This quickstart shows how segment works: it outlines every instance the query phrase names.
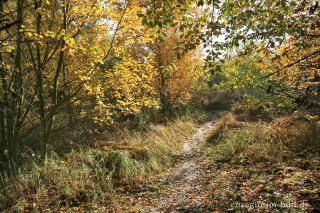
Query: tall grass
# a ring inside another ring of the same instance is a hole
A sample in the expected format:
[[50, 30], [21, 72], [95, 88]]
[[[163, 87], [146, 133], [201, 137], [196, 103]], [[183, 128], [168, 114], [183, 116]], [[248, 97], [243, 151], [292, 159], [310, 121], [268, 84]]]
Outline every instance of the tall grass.
[[[212, 171], [207, 189], [211, 199], [209, 205], [214, 209], [227, 209], [234, 212], [316, 212], [319, 208], [319, 178], [320, 128], [318, 116], [306, 116], [306, 114], [295, 113], [290, 115], [279, 117], [268, 123], [260, 121], [251, 122], [247, 122], [240, 126], [232, 125], [235, 121], [239, 120], [236, 115], [228, 113], [224, 116], [209, 136], [205, 159], [208, 163], [208, 168]], [[280, 205], [276, 208], [264, 207], [263, 205], [259, 207], [250, 208], [242, 206], [240, 207], [233, 206], [234, 203], [260, 203], [258, 202], [271, 203], [306, 203], [306, 209], [302, 209], [300, 205], [287, 207]]]
[[320, 127], [309, 121], [302, 115], [292, 115], [279, 118], [270, 123], [257, 122], [251, 123], [246, 123], [238, 122], [236, 116], [229, 113], [224, 116], [209, 136], [208, 141], [217, 145], [208, 152], [211, 159], [215, 161], [224, 161], [247, 162], [253, 163], [266, 161], [276, 163], [281, 163], [283, 159], [308, 150], [319, 150], [320, 136]]
[[157, 125], [149, 126], [147, 131], [143, 132], [134, 132], [129, 134], [121, 141], [116, 141], [111, 144], [103, 141], [94, 147], [87, 147], [75, 150], [61, 156], [53, 152], [42, 162], [35, 156], [31, 156], [28, 163], [18, 169], [17, 175], [11, 177], [7, 174], [3, 174], [0, 179], [1, 188], [0, 191], [0, 210], [4, 211], [10, 209], [14, 211], [37, 210], [50, 209], [50, 211], [58, 211], [60, 207], [78, 206], [84, 203], [90, 207], [98, 203], [106, 203], [111, 200], [110, 194], [116, 186], [123, 184], [133, 184], [137, 179], [148, 178], [148, 176], [171, 165], [173, 158], [181, 151], [182, 143], [195, 131], [195, 124], [189, 121], [176, 121], [165, 126]]

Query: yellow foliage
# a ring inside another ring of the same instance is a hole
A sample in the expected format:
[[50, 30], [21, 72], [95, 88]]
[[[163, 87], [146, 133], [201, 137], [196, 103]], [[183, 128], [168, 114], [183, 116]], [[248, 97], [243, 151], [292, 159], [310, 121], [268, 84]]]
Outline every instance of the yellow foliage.
[[179, 40], [178, 35], [174, 29], [166, 30], [167, 36], [164, 41], [159, 43], [155, 44], [156, 53], [155, 54], [155, 60], [156, 66], [158, 71], [155, 83], [155, 89], [160, 97], [164, 95], [166, 103], [174, 107], [179, 107], [182, 105], [186, 104], [191, 97], [191, 93], [199, 79], [203, 74], [201, 56], [199, 53], [198, 49], [193, 50], [186, 53], [179, 59], [177, 57], [178, 52], [174, 50], [176, 45]]
[[[289, 38], [284, 45], [278, 47], [274, 53], [267, 52], [261, 54], [264, 60], [260, 65], [262, 70], [267, 74], [271, 74], [270, 79], [273, 80], [282, 80], [288, 85], [297, 90], [305, 89], [314, 84], [318, 84], [320, 81], [315, 80], [320, 74], [320, 69], [317, 65], [320, 58], [320, 54], [318, 52], [320, 49], [320, 41], [319, 36], [315, 38], [309, 38], [303, 45], [299, 45], [300, 41], [295, 38]], [[311, 34], [319, 34], [320, 28], [318, 27], [308, 32]], [[315, 90], [313, 91], [314, 95], [317, 95]], [[304, 45], [308, 45], [307, 47]], [[272, 60], [269, 58], [273, 58]]]

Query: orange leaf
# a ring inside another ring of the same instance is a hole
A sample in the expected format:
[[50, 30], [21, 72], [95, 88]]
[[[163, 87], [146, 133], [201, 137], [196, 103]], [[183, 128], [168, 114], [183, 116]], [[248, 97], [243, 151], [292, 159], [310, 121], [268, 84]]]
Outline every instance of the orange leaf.
[[202, 198], [203, 201], [207, 203], [209, 202], [209, 199], [208, 199], [204, 197], [205, 198]]

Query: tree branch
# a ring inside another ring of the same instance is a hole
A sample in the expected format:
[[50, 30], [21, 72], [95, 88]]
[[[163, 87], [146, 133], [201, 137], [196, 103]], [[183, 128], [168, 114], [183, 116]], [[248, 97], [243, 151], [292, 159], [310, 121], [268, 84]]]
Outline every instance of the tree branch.
[[320, 50], [317, 50], [307, 55], [292, 63], [287, 65], [280, 69], [274, 72], [262, 77], [257, 79], [258, 80], [259, 80], [270, 77], [271, 76], [279, 73], [284, 70], [297, 64], [303, 61], [304, 60], [308, 59], [308, 58], [312, 57], [312, 56], [320, 53]]

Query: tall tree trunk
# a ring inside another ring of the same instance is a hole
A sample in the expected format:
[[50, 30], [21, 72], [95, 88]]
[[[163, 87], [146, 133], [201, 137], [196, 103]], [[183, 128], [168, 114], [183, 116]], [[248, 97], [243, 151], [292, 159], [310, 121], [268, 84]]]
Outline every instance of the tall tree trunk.
[[[8, 102], [7, 94], [8, 93], [4, 92], [0, 100], [0, 149], [1, 151], [0, 156], [0, 160], [4, 160], [5, 159], [4, 157], [5, 151], [8, 147], [7, 146], [6, 133], [5, 114], [5, 110], [7, 106]], [[3, 67], [0, 67], [0, 75], [2, 86], [2, 91], [7, 91], [7, 85], [5, 79], [5, 72]], [[1, 65], [3, 63], [1, 55], [0, 56], [0, 61]]]
[[[40, 44], [37, 41], [36, 48], [36, 61], [37, 61], [35, 69], [37, 82], [36, 87], [37, 92], [39, 101], [39, 109], [41, 128], [41, 148], [42, 158], [46, 157], [48, 140], [47, 133], [47, 120], [45, 112], [45, 102], [44, 98], [43, 81], [43, 68], [41, 60]], [[36, 30], [37, 34], [40, 34], [41, 30], [41, 25], [42, 15], [38, 12], [37, 11], [36, 22]], [[37, 9], [41, 7], [41, 1], [35, 3], [35, 9]]]
[[20, 120], [22, 116], [22, 104], [23, 88], [23, 84], [22, 80], [23, 72], [21, 64], [21, 44], [22, 36], [21, 29], [23, 18], [23, 10], [22, 12], [23, 4], [22, 6], [23, 2], [22, 0], [18, 0], [16, 1], [17, 5], [17, 33], [16, 46], [15, 69], [15, 78], [14, 91], [16, 96], [15, 97], [13, 101], [14, 105], [12, 109], [13, 110], [15, 111], [12, 118], [13, 129], [12, 134], [12, 141], [10, 141], [12, 146], [12, 150], [13, 158], [16, 159], [18, 152], [20, 140]]

